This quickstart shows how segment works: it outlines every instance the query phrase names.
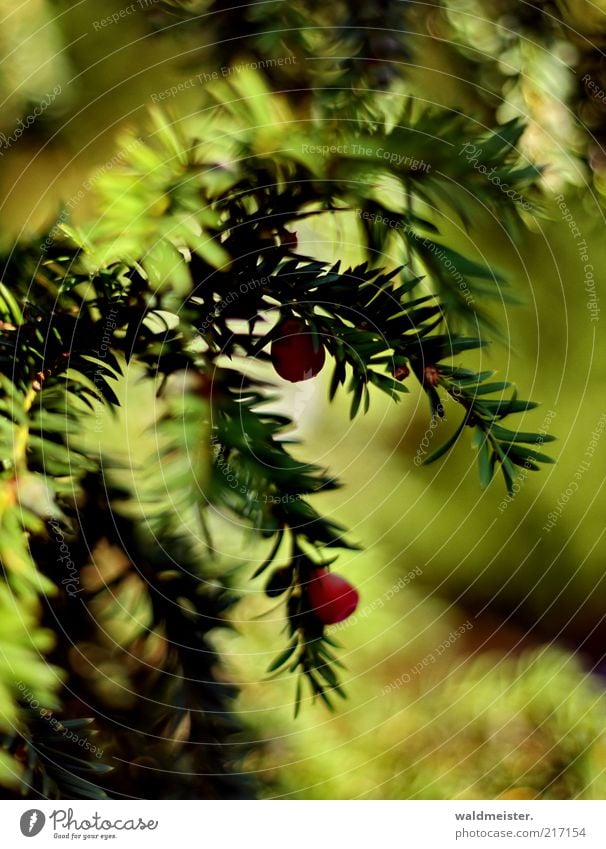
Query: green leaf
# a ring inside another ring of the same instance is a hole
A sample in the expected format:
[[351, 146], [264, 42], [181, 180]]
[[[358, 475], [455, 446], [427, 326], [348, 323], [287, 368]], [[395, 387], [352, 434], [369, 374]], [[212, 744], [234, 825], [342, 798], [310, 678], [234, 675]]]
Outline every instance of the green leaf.
[[280, 547], [283, 537], [283, 531], [281, 528], [277, 533], [276, 539], [271, 548], [269, 555], [255, 571], [252, 576], [252, 579], [254, 579], [264, 572], [274, 560]]
[[538, 406], [537, 402], [519, 400], [515, 399], [495, 401], [483, 400], [481, 403], [482, 409], [495, 416], [503, 417], [511, 414], [528, 411], [534, 409]]
[[517, 476], [517, 473], [514, 466], [508, 457], [507, 457], [498, 443], [494, 443], [494, 447], [497, 453], [501, 465], [501, 469], [506, 485], [508, 494], [513, 496], [513, 485], [514, 481]]
[[349, 415], [350, 419], [354, 419], [358, 412], [363, 396], [365, 386], [361, 379], [358, 379], [354, 389], [352, 401]]
[[295, 694], [294, 711], [294, 718], [296, 719], [300, 711], [302, 692], [302, 677], [299, 677], [296, 682]]
[[555, 463], [555, 460], [548, 455], [520, 445], [509, 445], [505, 451], [506, 455], [514, 462], [518, 465], [525, 465], [527, 460], [551, 464]]
[[337, 690], [339, 686], [338, 680], [336, 675], [330, 666], [326, 663], [322, 664], [318, 664], [314, 667], [316, 670], [324, 679], [329, 685], [333, 689]]
[[475, 396], [480, 396], [501, 391], [511, 387], [511, 383], [507, 381], [502, 382], [497, 382], [473, 385], [466, 386], [466, 389]]
[[466, 257], [454, 250], [433, 242], [429, 242], [429, 249], [435, 253], [439, 253], [440, 258], [445, 264], [449, 261], [463, 277], [467, 277], [494, 281], [501, 284], [505, 283], [505, 277], [487, 265], [477, 262]]

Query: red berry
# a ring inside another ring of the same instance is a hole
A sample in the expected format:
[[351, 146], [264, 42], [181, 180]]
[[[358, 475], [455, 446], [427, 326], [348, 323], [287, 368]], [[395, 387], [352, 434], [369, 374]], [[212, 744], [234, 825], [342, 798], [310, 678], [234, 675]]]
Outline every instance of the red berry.
[[297, 382], [309, 379], [317, 375], [323, 367], [325, 360], [325, 353], [323, 345], [319, 342], [317, 350], [314, 350], [314, 337], [304, 322], [296, 319], [286, 319], [277, 327], [276, 336], [271, 347], [271, 359], [276, 372], [283, 378], [291, 382]]
[[340, 576], [329, 572], [322, 568], [314, 571], [306, 589], [307, 597], [311, 608], [316, 618], [325, 624], [332, 624], [337, 623], [347, 618], [356, 610], [359, 600], [359, 593], [349, 582]]

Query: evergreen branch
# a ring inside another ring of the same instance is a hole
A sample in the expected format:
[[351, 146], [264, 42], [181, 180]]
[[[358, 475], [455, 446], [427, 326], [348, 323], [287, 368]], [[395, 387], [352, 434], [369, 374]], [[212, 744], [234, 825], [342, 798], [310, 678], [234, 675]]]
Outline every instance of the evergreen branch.
[[538, 463], [554, 463], [553, 459], [531, 447], [556, 440], [554, 436], [546, 433], [515, 431], [503, 427], [498, 423], [510, 414], [526, 411], [536, 406], [533, 402], [518, 400], [515, 389], [510, 398], [488, 399], [487, 395], [501, 394], [512, 385], [508, 382], [489, 382], [494, 372], [475, 373], [460, 368], [440, 367], [432, 371], [432, 385], [444, 387], [449, 395], [465, 409], [465, 416], [461, 425], [448, 443], [425, 460], [426, 464], [436, 460], [452, 447], [465, 425], [475, 429], [473, 444], [477, 450], [480, 479], [483, 487], [487, 486], [493, 477], [495, 466], [499, 464], [509, 493], [513, 495], [513, 483], [517, 474], [515, 466], [535, 471], [539, 469]]

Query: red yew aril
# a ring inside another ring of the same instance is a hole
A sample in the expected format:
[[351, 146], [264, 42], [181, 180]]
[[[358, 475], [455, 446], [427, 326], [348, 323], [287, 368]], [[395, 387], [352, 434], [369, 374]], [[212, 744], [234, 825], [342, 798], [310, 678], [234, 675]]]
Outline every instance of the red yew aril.
[[310, 608], [316, 618], [325, 624], [335, 624], [349, 617], [356, 610], [359, 600], [359, 592], [345, 578], [321, 568], [314, 571], [309, 582], [306, 586], [306, 593]]
[[305, 322], [293, 318], [284, 320], [276, 330], [276, 335], [271, 347], [271, 355], [272, 363], [278, 375], [291, 382], [298, 382], [315, 377], [323, 367], [325, 360], [325, 351], [322, 343], [318, 341], [318, 347], [314, 351], [314, 337]]

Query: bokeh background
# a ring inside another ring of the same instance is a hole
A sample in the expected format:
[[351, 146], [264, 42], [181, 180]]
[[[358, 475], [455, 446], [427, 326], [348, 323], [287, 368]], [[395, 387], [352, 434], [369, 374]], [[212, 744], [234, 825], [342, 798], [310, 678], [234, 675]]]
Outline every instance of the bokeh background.
[[[435, 466], [418, 465], [426, 444], [434, 448], [456, 424], [456, 410], [447, 408], [445, 424], [431, 429], [424, 395], [413, 392], [396, 405], [376, 395], [367, 416], [350, 423], [345, 403], [329, 404], [323, 375], [308, 385], [282, 388], [281, 407], [295, 417], [302, 456], [329, 468], [345, 483], [343, 489], [315, 498], [315, 506], [348, 526], [364, 550], [342, 555], [338, 569], [360, 588], [362, 601], [356, 616], [333, 629], [347, 667], [343, 677], [350, 698], [333, 714], [310, 704], [293, 720], [293, 681], [286, 677], [267, 679], [266, 668], [275, 654], [282, 615], [263, 594], [261, 582], [248, 582], [247, 556], [261, 557], [247, 536], [226, 527], [220, 542], [225, 568], [233, 568], [242, 595], [231, 634], [218, 637], [232, 678], [240, 684], [239, 709], [259, 746], [249, 755], [246, 768], [257, 772], [269, 797], [311, 798], [604, 798], [606, 791], [605, 685], [606, 621], [604, 472], [606, 455], [606, 363], [600, 293], [605, 262], [603, 126], [606, 100], [602, 48], [606, 41], [606, 3], [526, 4], [472, 1], [427, 5], [410, 3], [406, 31], [376, 25], [386, 13], [381, 3], [368, 5], [371, 54], [359, 53], [354, 61], [368, 64], [369, 83], [386, 106], [405, 97], [471, 114], [488, 125], [521, 114], [528, 123], [523, 152], [544, 167], [541, 211], [513, 238], [489, 218], [467, 233], [455, 222], [439, 221], [448, 243], [463, 253], [462, 244], [505, 273], [520, 303], [496, 306], [505, 334], [476, 360], [542, 404], [524, 418], [524, 429], [555, 433], [554, 465], [521, 478], [514, 498], [507, 497], [499, 477], [484, 491], [480, 490], [472, 451], [463, 443]], [[193, 23], [164, 3], [136, 4], [89, 0], [80, 3], [0, 0], [0, 128], [5, 140], [58, 85], [61, 90], [33, 124], [0, 151], [0, 237], [4, 246], [44, 231], [62, 211], [75, 224], [95, 214], [95, 185], [114, 164], [120, 130], [144, 128], [157, 94], [199, 73], [211, 74], [239, 58], [297, 50], [298, 39], [276, 35], [273, 4], [251, 4], [231, 42], [202, 2]], [[105, 423], [104, 436], [124, 460], [135, 461], [158, 409], [129, 372], [117, 388], [124, 400], [122, 417]], [[300, 252], [326, 259], [357, 260], [355, 230], [341, 217], [339, 225], [307, 226], [298, 233]], [[296, 37], [316, 42], [319, 60], [332, 60], [347, 34], [332, 29], [345, 7], [309, 3], [291, 7], [310, 11], [333, 38], [302, 30]], [[199, 97], [195, 85], [178, 92], [165, 106], [171, 116], [195, 116]], [[294, 91], [309, 68], [302, 61], [273, 70], [275, 87]], [[291, 91], [291, 102], [304, 113], [309, 104]]]

